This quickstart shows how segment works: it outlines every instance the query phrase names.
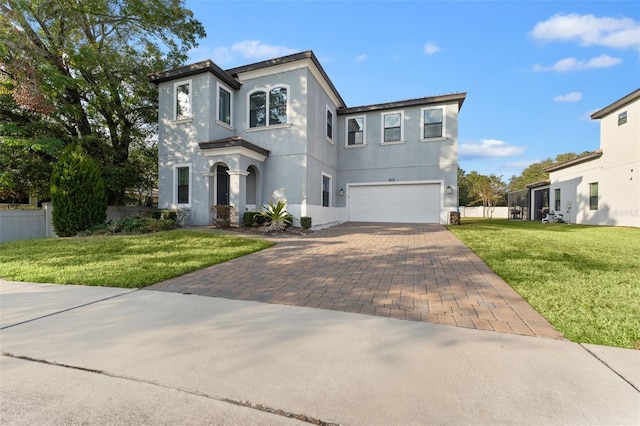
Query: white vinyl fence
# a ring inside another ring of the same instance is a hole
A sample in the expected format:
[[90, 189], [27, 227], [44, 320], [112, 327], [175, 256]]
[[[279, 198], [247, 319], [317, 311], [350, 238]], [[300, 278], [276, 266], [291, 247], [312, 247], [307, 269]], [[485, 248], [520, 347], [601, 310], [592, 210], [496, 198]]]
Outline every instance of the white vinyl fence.
[[43, 208], [35, 210], [4, 209], [0, 210], [0, 243], [5, 242], [50, 237], [55, 236], [51, 222], [51, 203], [43, 203]]
[[509, 218], [509, 208], [505, 206], [501, 207], [488, 208], [480, 206], [476, 207], [468, 207], [460, 206], [459, 209], [461, 217], [472, 217], [479, 218], [483, 217], [490, 218]]

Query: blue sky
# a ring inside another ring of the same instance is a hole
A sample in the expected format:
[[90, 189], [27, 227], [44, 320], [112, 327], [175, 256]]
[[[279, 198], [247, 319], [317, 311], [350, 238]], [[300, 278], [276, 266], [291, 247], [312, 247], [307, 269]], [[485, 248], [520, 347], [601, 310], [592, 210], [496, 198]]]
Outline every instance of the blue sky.
[[312, 49], [349, 107], [458, 92], [468, 92], [460, 116], [459, 141], [459, 164], [468, 172], [502, 175], [505, 182], [532, 163], [567, 152], [582, 152], [599, 148], [599, 124], [588, 116], [640, 87], [640, 1], [392, 1], [265, 1], [259, 2], [237, 1], [187, 0], [186, 5], [205, 26], [207, 36], [190, 54], [191, 61], [211, 59], [224, 69]]

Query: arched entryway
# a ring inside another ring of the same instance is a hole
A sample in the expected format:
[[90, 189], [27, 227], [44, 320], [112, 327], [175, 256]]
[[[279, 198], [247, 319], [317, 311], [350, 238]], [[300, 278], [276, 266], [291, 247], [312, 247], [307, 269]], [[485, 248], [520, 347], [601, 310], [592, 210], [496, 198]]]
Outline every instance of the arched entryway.
[[257, 169], [253, 166], [249, 166], [247, 169], [248, 174], [246, 178], [246, 204], [254, 206], [257, 205]]
[[210, 196], [214, 205], [229, 205], [230, 178], [228, 173], [229, 167], [223, 163], [216, 163], [211, 169], [210, 179], [212, 180], [210, 187]]

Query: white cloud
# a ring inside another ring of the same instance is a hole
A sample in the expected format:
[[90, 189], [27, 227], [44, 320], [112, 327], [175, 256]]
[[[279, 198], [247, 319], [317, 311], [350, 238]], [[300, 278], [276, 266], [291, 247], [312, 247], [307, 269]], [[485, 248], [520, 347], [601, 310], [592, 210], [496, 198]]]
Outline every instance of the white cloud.
[[561, 72], [578, 71], [597, 68], [607, 68], [622, 63], [622, 59], [609, 56], [605, 54], [586, 60], [578, 60], [573, 57], [565, 58], [558, 61], [554, 64], [550, 66], [545, 66], [537, 64], [533, 67], [533, 71], [550, 71]]
[[577, 102], [581, 100], [582, 98], [582, 93], [580, 92], [571, 92], [564, 95], [560, 95], [553, 98], [554, 103], [555, 102]]
[[364, 54], [359, 54], [361, 55], [356, 56], [354, 60], [356, 62], [363, 62], [367, 60], [368, 59], [368, 55]]
[[258, 60], [269, 59], [289, 55], [297, 52], [297, 50], [282, 46], [271, 45], [257, 40], [244, 40], [233, 44], [232, 46], [220, 46], [213, 49], [212, 58], [214, 62], [223, 64], [231, 62], [238, 58], [252, 60]]
[[428, 55], [431, 55], [436, 53], [442, 49], [435, 43], [430, 41], [424, 45], [424, 53]]
[[574, 13], [570, 14], [557, 14], [545, 21], [537, 23], [529, 34], [533, 39], [544, 42], [563, 41], [577, 41], [583, 46], [589, 46], [594, 45], [618, 49], [632, 48], [640, 50], [640, 24], [631, 18], [596, 17], [592, 15], [581, 15]]
[[464, 159], [483, 158], [496, 158], [509, 157], [522, 154], [525, 150], [525, 147], [519, 147], [500, 140], [486, 139], [475, 142], [471, 142], [461, 143], [459, 147], [459, 156]]
[[599, 123], [599, 120], [595, 120], [591, 119], [591, 115], [597, 111], [601, 110], [598, 108], [585, 112], [580, 118], [579, 116], [578, 120], [581, 121], [596, 123]]

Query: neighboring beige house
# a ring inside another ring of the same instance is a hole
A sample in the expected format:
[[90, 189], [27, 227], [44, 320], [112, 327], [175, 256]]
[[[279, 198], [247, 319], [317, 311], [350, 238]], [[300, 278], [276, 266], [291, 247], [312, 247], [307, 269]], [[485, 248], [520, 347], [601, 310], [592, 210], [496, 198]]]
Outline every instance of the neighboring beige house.
[[549, 209], [562, 214], [565, 221], [580, 224], [640, 227], [640, 88], [591, 115], [591, 119], [600, 119], [600, 150], [546, 168], [549, 173]]

